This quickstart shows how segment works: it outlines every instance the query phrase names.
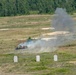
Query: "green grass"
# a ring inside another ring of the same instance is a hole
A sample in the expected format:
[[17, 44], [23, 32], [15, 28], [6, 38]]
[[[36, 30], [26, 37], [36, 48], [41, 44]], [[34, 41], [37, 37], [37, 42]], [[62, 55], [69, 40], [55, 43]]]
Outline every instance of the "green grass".
[[[53, 53], [42, 53], [38, 54], [41, 56], [41, 61], [40, 62], [36, 62], [36, 58], [35, 58], [37, 54], [31, 54], [27, 53], [23, 54], [19, 53], [21, 54], [4, 54], [0, 55], [0, 67], [1, 67], [3, 72], [8, 73], [19, 73], [17, 74], [25, 73], [23, 74], [28, 73], [35, 75], [33, 74], [39, 75], [37, 74], [44, 75], [51, 75], [49, 74], [54, 75], [60, 74], [58, 75], [65, 75], [63, 74], [68, 75], [74, 74], [72, 75], [76, 74], [76, 72], [72, 70], [75, 70], [76, 69], [76, 65], [72, 63], [69, 63], [69, 61], [75, 61], [76, 59], [76, 55], [74, 55], [74, 58], [71, 54], [70, 58], [68, 53], [65, 54], [65, 57], [63, 53], [55, 52], [51, 52]], [[18, 63], [14, 63], [13, 60], [14, 55], [17, 55], [19, 59], [19, 62]], [[53, 55], [55, 54], [59, 55], [57, 56], [59, 57], [57, 62], [54, 62], [53, 59]]]
[[[24, 74], [33, 75], [76, 75], [76, 70], [75, 72], [76, 68], [76, 41], [72, 42], [74, 43], [69, 45], [63, 46], [58, 48], [57, 51], [53, 52], [37, 53], [36, 54], [32, 53], [25, 53], [27, 52], [22, 53], [15, 51], [16, 46], [20, 43], [25, 41], [28, 37], [33, 37], [31, 38], [38, 37], [42, 34], [45, 33], [52, 31], [51, 30], [43, 31], [40, 29], [46, 27], [50, 27], [51, 25], [50, 21], [51, 23], [52, 16], [50, 15], [26, 15], [28, 16], [23, 16], [7, 17], [1, 17], [0, 20], [0, 29], [3, 28], [1, 29], [5, 28], [3, 29], [9, 28], [9, 30], [0, 30], [0, 72], [2, 71], [4, 73]], [[13, 60], [14, 55], [17, 55], [19, 59], [19, 62], [18, 63], [14, 63]], [[55, 53], [56, 54], [58, 55], [58, 61], [56, 62], [53, 61], [53, 57]], [[40, 62], [36, 62], [36, 55], [39, 54], [41, 58], [41, 61]]]

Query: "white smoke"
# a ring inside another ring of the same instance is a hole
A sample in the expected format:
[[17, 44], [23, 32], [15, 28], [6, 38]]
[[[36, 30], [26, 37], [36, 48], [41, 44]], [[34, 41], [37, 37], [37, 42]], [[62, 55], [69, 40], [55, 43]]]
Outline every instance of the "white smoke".
[[70, 33], [65, 34], [61, 34], [53, 36], [56, 38], [51, 39], [52, 37], [51, 35], [49, 40], [46, 40], [48, 41], [41, 39], [43, 38], [39, 39], [35, 40], [37, 41], [33, 41], [27, 45], [26, 43], [22, 44], [21, 45], [21, 46], [26, 45], [28, 46], [28, 49], [25, 51], [30, 52], [34, 52], [32, 53], [37, 52], [37, 53], [40, 52], [50, 52], [54, 51], [60, 46], [64, 45], [68, 42], [75, 40], [76, 40], [75, 31], [76, 33], [75, 27], [76, 29], [75, 24], [75, 23], [70, 15], [69, 16], [65, 10], [61, 8], [57, 8], [55, 12], [55, 13], [52, 23], [52, 27], [56, 28], [53, 30], [56, 31], [61, 31], [59, 32], [65, 31]]

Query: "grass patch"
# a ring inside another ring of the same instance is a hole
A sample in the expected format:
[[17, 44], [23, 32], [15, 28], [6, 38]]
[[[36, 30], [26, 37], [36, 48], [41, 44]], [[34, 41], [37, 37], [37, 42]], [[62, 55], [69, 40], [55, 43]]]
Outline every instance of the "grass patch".
[[[0, 29], [3, 28], [8, 28], [8, 30], [0, 30], [0, 69], [2, 72], [9, 73], [27, 74], [30, 73], [28, 74], [37, 75], [76, 75], [76, 71], [75, 73], [76, 68], [76, 64], [75, 62], [73, 63], [73, 61], [76, 61], [76, 41], [74, 41], [74, 44], [66, 45], [68, 46], [59, 47], [57, 51], [53, 52], [38, 53], [39, 56], [40, 54], [41, 60], [40, 62], [36, 62], [36, 55], [38, 54], [28, 53], [16, 53], [15, 49], [18, 44], [22, 42], [27, 41], [25, 40], [29, 37], [34, 38], [40, 36], [42, 34], [49, 32], [51, 32], [51, 30], [43, 31], [42, 32], [41, 28], [50, 27], [50, 19], [52, 19], [52, 16], [48, 15], [26, 15], [28, 16], [23, 16], [7, 17], [1, 17], [0, 20]], [[18, 63], [14, 63], [13, 60], [14, 55], [17, 55], [19, 59], [19, 62]], [[58, 56], [58, 61], [56, 62], [53, 61], [53, 57], [56, 53]], [[70, 63], [71, 61], [72, 63]]]

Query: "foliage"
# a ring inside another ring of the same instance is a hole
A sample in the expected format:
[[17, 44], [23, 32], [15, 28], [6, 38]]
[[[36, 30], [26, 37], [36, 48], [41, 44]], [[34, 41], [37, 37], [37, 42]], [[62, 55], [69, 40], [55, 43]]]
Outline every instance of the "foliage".
[[69, 12], [72, 13], [76, 11], [76, 0], [0, 0], [0, 16], [12, 16], [26, 14], [32, 14], [34, 12], [36, 14], [53, 13], [57, 7], [64, 8]]

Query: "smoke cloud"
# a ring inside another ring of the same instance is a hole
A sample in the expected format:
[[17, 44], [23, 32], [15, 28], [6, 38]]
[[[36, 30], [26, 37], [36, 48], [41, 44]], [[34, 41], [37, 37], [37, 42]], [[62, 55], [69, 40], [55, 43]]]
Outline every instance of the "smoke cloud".
[[[38, 39], [34, 41], [29, 42], [28, 46], [26, 43], [27, 42], [20, 44], [22, 46], [25, 45], [23, 46], [27, 45], [28, 47], [28, 49], [24, 51], [36, 53], [35, 52], [37, 53], [40, 52], [50, 52], [54, 51], [60, 46], [64, 45], [69, 42], [75, 40], [76, 40], [76, 34], [75, 36], [76, 28], [75, 30], [76, 26], [75, 28], [75, 23], [70, 15], [67, 14], [66, 10], [61, 8], [57, 8], [55, 12], [55, 14], [52, 21], [52, 25], [50, 25], [54, 28], [54, 32], [61, 32], [61, 34], [59, 34], [52, 36], [50, 34], [50, 39], [46, 41], [47, 40], [43, 40], [44, 37], [40, 39]], [[67, 33], [63, 34], [65, 30], [65, 32]]]
[[75, 23], [73, 19], [70, 15], [67, 14], [66, 10], [61, 8], [57, 8], [55, 12], [55, 15], [52, 22], [52, 27], [56, 28], [55, 29], [55, 31], [64, 31], [75, 32], [76, 28], [75, 30]]

